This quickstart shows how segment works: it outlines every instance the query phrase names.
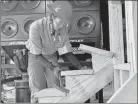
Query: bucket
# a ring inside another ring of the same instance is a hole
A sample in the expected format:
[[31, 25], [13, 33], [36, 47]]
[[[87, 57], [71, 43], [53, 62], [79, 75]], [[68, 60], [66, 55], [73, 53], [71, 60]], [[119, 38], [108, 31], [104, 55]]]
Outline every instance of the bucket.
[[16, 88], [15, 92], [16, 98], [15, 99], [16, 103], [30, 103], [30, 98], [31, 94], [29, 88], [29, 84], [28, 80], [16, 80], [15, 83], [15, 88]]

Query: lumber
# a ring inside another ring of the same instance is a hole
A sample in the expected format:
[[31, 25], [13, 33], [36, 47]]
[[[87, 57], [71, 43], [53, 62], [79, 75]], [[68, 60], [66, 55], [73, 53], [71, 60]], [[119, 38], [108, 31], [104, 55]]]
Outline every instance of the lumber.
[[92, 64], [94, 72], [95, 74], [97, 72], [108, 64], [111, 63], [113, 63], [113, 58], [108, 57], [101, 55], [93, 53], [92, 54]]
[[90, 54], [94, 53], [102, 55], [109, 57], [113, 57], [114, 53], [113, 53], [109, 51], [104, 50], [97, 48], [86, 45], [82, 44], [80, 44], [79, 49], [80, 49], [85, 52]]
[[[125, 14], [126, 20], [126, 34], [127, 50], [127, 60], [130, 64], [131, 68], [130, 69], [130, 76], [131, 76], [135, 73], [137, 72], [137, 56], [136, 58], [137, 54], [136, 53], [137, 49], [136, 44], [137, 46], [137, 35], [136, 33], [137, 29], [136, 25], [133, 24], [138, 20], [135, 18], [134, 19], [134, 14], [133, 12], [138, 10], [137, 9], [136, 7], [137, 7], [136, 3], [137, 4], [135, 1], [125, 1], [125, 12], [126, 16]], [[134, 5], [133, 3], [134, 3], [136, 4]], [[134, 12], [136, 13], [138, 12]]]
[[[82, 81], [82, 82], [77, 84], [77, 85], [70, 89], [69, 88], [70, 92], [68, 95], [67, 95], [63, 97], [57, 97], [57, 99], [54, 99], [53, 103], [82, 103], [84, 102], [96, 93], [110, 82], [113, 80], [113, 67], [112, 63], [109, 63], [108, 65], [104, 67], [99, 71], [90, 77], [86, 80]], [[73, 78], [75, 76], [69, 76], [72, 77], [72, 81], [75, 81], [77, 80]], [[47, 98], [48, 97], [43, 98], [46, 100]], [[40, 101], [42, 102], [40, 103], [45, 103], [45, 100], [44, 102]]]
[[48, 88], [41, 90], [37, 92], [33, 95], [35, 95], [35, 97], [40, 97], [38, 98], [45, 97], [58, 97], [65, 96], [65, 93], [62, 92], [55, 88]]
[[[124, 50], [123, 35], [123, 31], [122, 16], [122, 5], [120, 1], [119, 2], [113, 1], [108, 1], [109, 18], [109, 31], [110, 47], [110, 51], [117, 54], [115, 54], [115, 57], [113, 57], [113, 64], [123, 64], [124, 62]], [[122, 78], [122, 74], [125, 74], [121, 71], [123, 70], [114, 70], [114, 91], [117, 91], [120, 87], [125, 81], [123, 77]]]
[[129, 71], [130, 69], [130, 63], [123, 63], [125, 64], [120, 64], [114, 65], [114, 69], [122, 70]]
[[67, 76], [80, 75], [91, 75], [95, 72], [94, 71], [93, 69], [88, 69], [90, 70], [73, 70], [65, 71], [61, 71], [61, 76]]
[[[91, 75], [81, 75], [77, 76], [78, 75], [74, 76], [65, 76], [65, 81], [66, 79], [65, 83], [66, 82], [65, 84], [67, 89], [70, 89], [74, 87], [78, 84], [82, 82], [87, 80], [87, 79], [91, 77]], [[71, 81], [74, 80], [76, 81]]]

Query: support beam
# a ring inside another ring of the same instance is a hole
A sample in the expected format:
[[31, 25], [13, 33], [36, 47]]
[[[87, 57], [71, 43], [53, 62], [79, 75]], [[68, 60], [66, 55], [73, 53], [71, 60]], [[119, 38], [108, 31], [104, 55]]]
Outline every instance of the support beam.
[[[136, 50], [135, 55], [136, 57], [137, 55], [137, 8], [138, 10], [137, 5], [138, 4], [137, 1], [133, 1], [133, 19], [134, 27], [134, 31], [135, 37], [134, 35], [135, 43], [135, 52]], [[136, 64], [137, 62], [137, 57], [136, 59]], [[136, 67], [136, 69], [137, 69], [137, 68]]]
[[[99, 71], [109, 63], [112, 63], [113, 60], [112, 57], [115, 56], [114, 53], [113, 53], [109, 51], [104, 50], [96, 48], [81, 44], [80, 47], [80, 49], [87, 53], [90, 53], [92, 56], [92, 64], [94, 72], [95, 73], [97, 73]], [[95, 97], [98, 97], [99, 103], [103, 103], [103, 96], [102, 92], [103, 94], [103, 89], [102, 89], [96, 94], [97, 96]]]
[[80, 44], [79, 49], [80, 49], [85, 52], [90, 54], [94, 53], [97, 54], [109, 57], [113, 57], [114, 53], [112, 52], [101, 49], [93, 47], [86, 45]]
[[[136, 52], [137, 50], [137, 46], [136, 48], [137, 42], [137, 37], [136, 39], [137, 35], [137, 32], [136, 34], [137, 30], [137, 26], [133, 24], [136, 23], [137, 23], [137, 21], [136, 17], [133, 16], [136, 16], [137, 10], [137, 1], [125, 1], [125, 12], [126, 16], [125, 14], [126, 20], [126, 31], [127, 47], [127, 59], [130, 64], [131, 68], [130, 69], [130, 76], [134, 75], [133, 74], [137, 72], [137, 56], [136, 58], [137, 54]], [[135, 13], [133, 12], [135, 11]]]
[[94, 73], [99, 72], [97, 71], [101, 71], [99, 70], [107, 65], [107, 64], [112, 63], [113, 63], [113, 58], [108, 57], [101, 55], [92, 53], [92, 61]]
[[78, 75], [76, 76], [83, 75], [93, 75], [94, 74], [94, 70], [92, 69], [88, 69], [90, 70], [73, 70], [65, 71], [61, 71], [61, 76], [75, 76]]
[[[110, 37], [109, 35], [110, 41], [110, 51], [114, 53], [116, 53], [116, 55], [113, 59], [113, 63], [116, 64], [123, 64], [124, 62], [124, 51], [123, 36], [123, 31], [122, 16], [122, 5], [120, 1], [108, 1], [109, 15], [109, 33]], [[123, 77], [119, 77], [122, 76], [123, 72], [123, 71], [118, 70], [114, 70], [114, 91], [117, 91], [124, 82], [124, 81]]]
[[[69, 96], [66, 97], [63, 101], [66, 99], [66, 101], [64, 102], [69, 103], [81, 103], [85, 101], [96, 93], [103, 88], [110, 82], [112, 81], [113, 77], [113, 66], [111, 63], [109, 64], [101, 69], [101, 70], [96, 73], [90, 77], [86, 80], [80, 83], [74, 87], [69, 90], [71, 91], [69, 95]], [[73, 78], [73, 77], [72, 75], [72, 81], [76, 81], [77, 80]], [[60, 103], [61, 98], [59, 101]], [[58, 101], [57, 102], [58, 104]]]
[[44, 89], [39, 91], [34, 94], [35, 96], [36, 97], [40, 97], [38, 98], [43, 97], [61, 97], [66, 96], [65, 93], [64, 93], [60, 91], [55, 88], [46, 88], [48, 89]]
[[120, 64], [114, 65], [114, 69], [121, 70], [129, 71], [130, 69], [130, 64], [128, 63], [124, 63], [126, 64]]

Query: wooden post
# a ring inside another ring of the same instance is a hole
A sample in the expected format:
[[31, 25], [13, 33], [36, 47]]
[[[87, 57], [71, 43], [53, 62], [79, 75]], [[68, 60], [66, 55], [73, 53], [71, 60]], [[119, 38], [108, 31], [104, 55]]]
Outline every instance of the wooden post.
[[135, 67], [135, 72], [137, 72], [137, 8], [138, 10], [137, 5], [137, 1], [133, 1], [133, 8], [134, 6], [133, 10], [133, 14], [134, 22], [133, 20], [134, 26], [134, 31], [135, 37], [134, 35], [135, 43], [135, 57], [136, 55], [135, 64], [136, 64]]
[[[112, 58], [114, 55], [115, 54], [109, 51], [104, 50], [92, 47], [86, 45], [80, 44], [80, 47], [79, 48], [87, 53], [93, 54], [92, 55], [92, 59], [93, 69], [95, 73], [99, 71], [100, 71], [101, 68], [105, 66], [109, 63], [112, 63]], [[99, 103], [103, 103], [103, 89], [99, 90], [96, 94], [96, 99], [98, 99]]]
[[136, 53], [137, 49], [136, 45], [137, 39], [137, 24], [136, 26], [137, 22], [137, 17], [136, 19], [137, 15], [137, 1], [125, 1], [125, 7], [126, 23], [126, 31], [127, 47], [127, 59], [129, 64], [130, 62], [130, 76], [131, 76], [138, 71], [137, 70], [136, 64], [137, 66], [136, 57], [137, 59], [136, 55], [137, 55]]
[[[136, 53], [134, 54], [138, 55], [136, 54], [137, 52], [137, 1], [133, 1], [133, 14], [134, 22], [133, 20], [134, 25], [134, 29], [135, 39], [135, 45]], [[136, 61], [137, 63], [137, 58]], [[137, 69], [137, 68], [136, 67], [136, 69]]]
[[[115, 58], [113, 58], [113, 63], [116, 64], [123, 64], [124, 62], [124, 51], [123, 36], [123, 31], [122, 16], [122, 5], [120, 1], [108, 1], [109, 15], [109, 30], [110, 46], [110, 51], [114, 53], [116, 53]], [[120, 87], [125, 81], [124, 77], [122, 76], [125, 76], [125, 72], [121, 70], [114, 70], [114, 91], [117, 91]]]

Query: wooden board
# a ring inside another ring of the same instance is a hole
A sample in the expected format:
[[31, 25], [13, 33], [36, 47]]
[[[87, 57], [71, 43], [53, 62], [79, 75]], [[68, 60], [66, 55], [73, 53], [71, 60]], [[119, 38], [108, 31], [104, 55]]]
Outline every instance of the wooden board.
[[[135, 53], [135, 56], [137, 56], [137, 43], [138, 45], [137, 40], [137, 27], [138, 29], [137, 24], [137, 3], [138, 5], [137, 1], [133, 1], [133, 17], [134, 31], [134, 35], [135, 33], [134, 37], [135, 41], [134, 40], [135, 46], [136, 51], [135, 49], [136, 52]], [[136, 61], [137, 63], [137, 58]], [[137, 68], [136, 67], [136, 69], [137, 69]]]
[[130, 69], [130, 64], [128, 63], [124, 63], [126, 64], [120, 64], [114, 65], [114, 69], [122, 70], [129, 71]]
[[[90, 71], [85, 71], [85, 74], [83, 71], [79, 70], [74, 70], [76, 71], [70, 71], [70, 74], [69, 71], [65, 71], [61, 72], [62, 76], [64, 75], [65, 77], [66, 84], [66, 88], [69, 89], [73, 87], [79, 82], [79, 83], [83, 81], [84, 80], [85, 80], [90, 77], [92, 76], [89, 74], [92, 74], [88, 72]], [[92, 53], [92, 62], [93, 66], [94, 74], [98, 72], [99, 70], [100, 72], [100, 68], [101, 69], [107, 65], [107, 64], [112, 63], [112, 58], [108, 57], [98, 54], [96, 54]], [[75, 78], [73, 79], [77, 81], [72, 81], [72, 77]], [[74, 76], [69, 77], [71, 76], [69, 75], [74, 75]], [[75, 73], [73, 72], [77, 72], [77, 74]], [[87, 74], [89, 75], [86, 75]]]
[[[70, 90], [70, 92], [67, 96], [59, 98], [59, 97], [56, 99], [54, 99], [53, 103], [82, 103], [84, 102], [96, 93], [110, 82], [113, 80], [113, 66], [111, 62], [110, 64], [109, 64], [105, 67], [103, 68], [99, 71], [90, 77], [86, 80], [78, 84]], [[42, 100], [41, 103], [45, 103], [45, 101], [43, 102]], [[73, 78], [72, 81], [74, 81]], [[45, 99], [47, 99], [46, 97]]]
[[[71, 89], [77, 85], [78, 84], [86, 80], [92, 76], [93, 75], [80, 75], [78, 76], [65, 76], [65, 80], [66, 86], [67, 89]], [[72, 82], [72, 80], [73, 80], [73, 81]]]
[[85, 52], [88, 53], [92, 54], [93, 53], [94, 53], [105, 56], [109, 57], [113, 57], [114, 53], [109, 51], [104, 50], [97, 48], [86, 45], [82, 44], [80, 44], [79, 49], [80, 49]]
[[135, 74], [135, 75], [128, 79], [116, 93], [114, 93], [114, 95], [106, 102], [109, 103], [137, 103], [137, 74]]
[[[124, 51], [123, 36], [123, 29], [122, 25], [123, 27], [122, 20], [122, 5], [120, 1], [119, 2], [113, 1], [108, 1], [109, 18], [109, 33], [110, 37], [109, 35], [110, 41], [110, 51], [117, 54], [114, 55], [116, 55], [113, 59], [113, 63], [116, 64], [120, 64], [124, 63]], [[117, 91], [124, 82], [124, 81], [123, 77], [119, 77], [122, 76], [123, 72], [123, 71], [118, 70], [114, 70], [114, 90]]]
[[130, 64], [131, 68], [130, 69], [130, 76], [131, 76], [135, 73], [137, 72], [137, 56], [136, 58], [137, 54], [136, 52], [137, 50], [137, 46], [136, 48], [137, 42], [137, 34], [135, 33], [137, 30], [136, 24], [135, 26], [134, 23], [137, 22], [137, 19], [133, 17], [134, 15], [134, 10], [137, 11], [137, 9], [134, 5], [133, 3], [137, 3], [138, 2], [130, 1], [125, 1], [125, 12], [126, 16], [125, 14], [126, 20], [126, 36], [127, 42], [126, 40], [127, 44], [127, 59]]
[[97, 72], [108, 64], [111, 63], [113, 63], [113, 58], [104, 56], [99, 54], [92, 53], [92, 63], [94, 71], [95, 74]]
[[49, 103], [47, 104], [52, 103], [53, 103], [58, 99], [63, 98], [61, 97], [42, 97], [38, 99], [38, 102], [41, 103]]
[[78, 75], [76, 76], [81, 75], [92, 75], [94, 72], [94, 70], [90, 69], [88, 70], [73, 70], [65, 71], [61, 71], [61, 76], [75, 76]]
[[62, 92], [55, 88], [46, 88], [48, 89], [44, 89], [35, 93], [35, 95], [34, 93], [35, 97], [40, 97], [38, 98], [45, 97], [58, 97], [65, 96], [65, 93]]

